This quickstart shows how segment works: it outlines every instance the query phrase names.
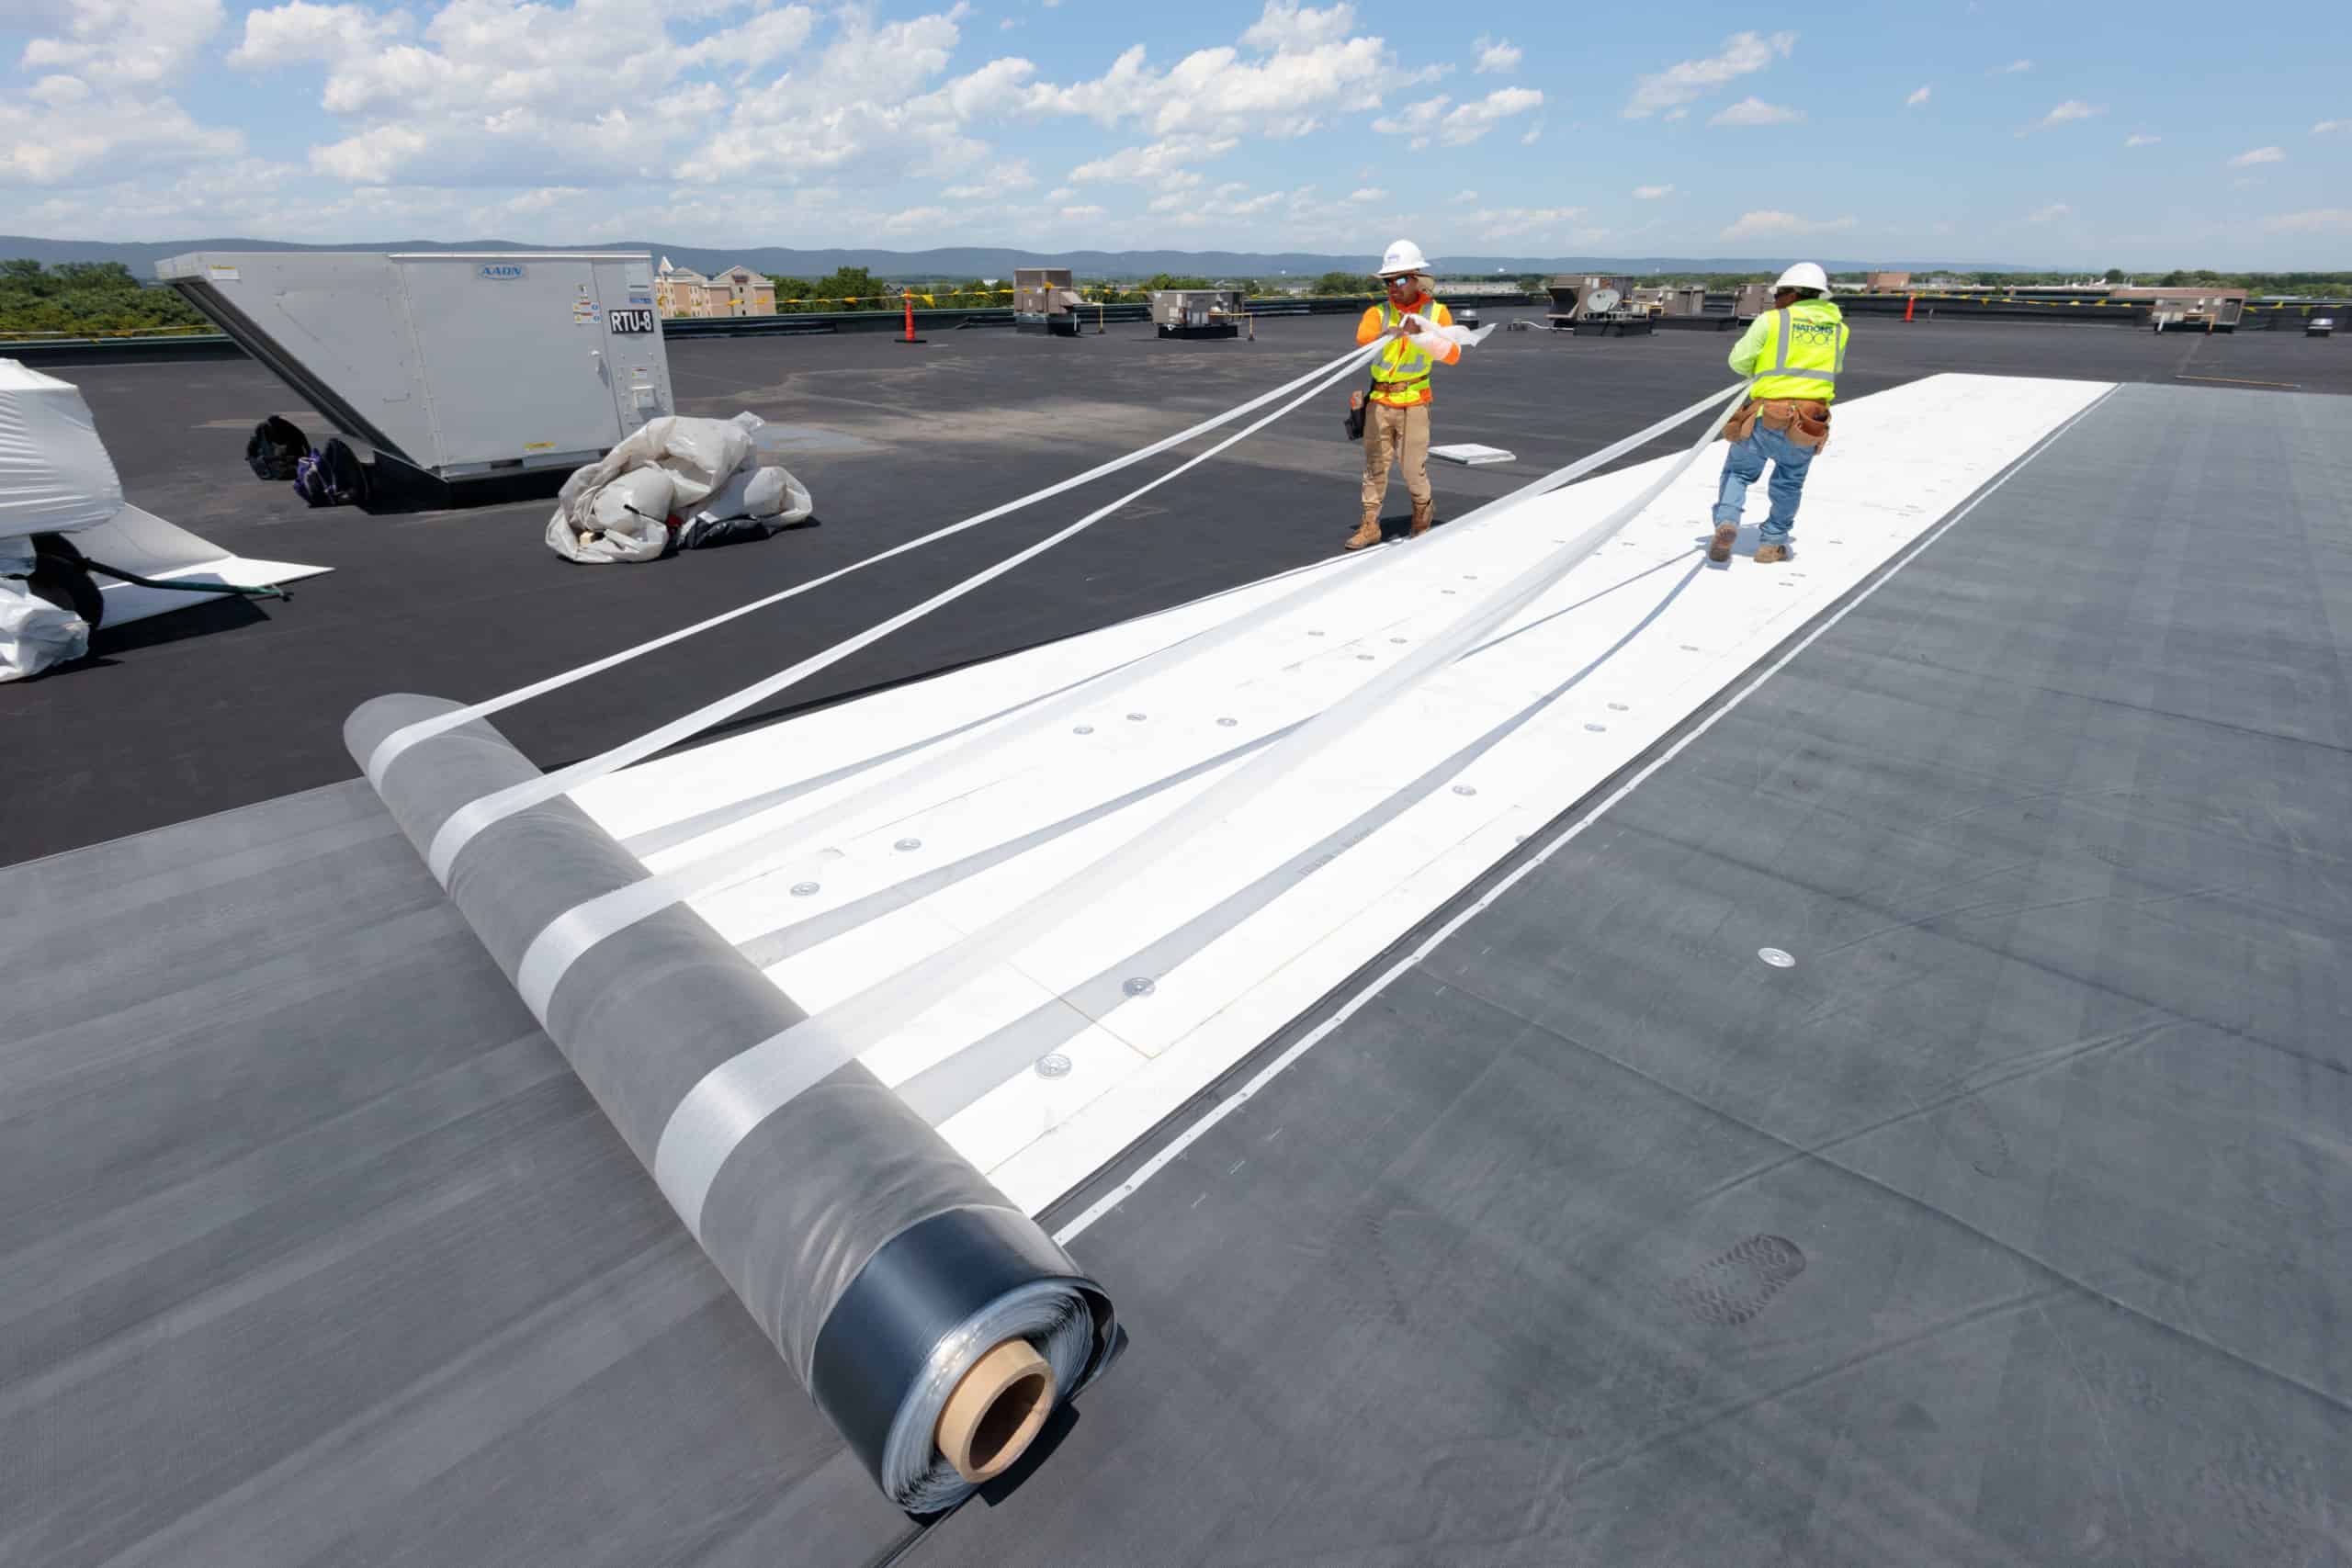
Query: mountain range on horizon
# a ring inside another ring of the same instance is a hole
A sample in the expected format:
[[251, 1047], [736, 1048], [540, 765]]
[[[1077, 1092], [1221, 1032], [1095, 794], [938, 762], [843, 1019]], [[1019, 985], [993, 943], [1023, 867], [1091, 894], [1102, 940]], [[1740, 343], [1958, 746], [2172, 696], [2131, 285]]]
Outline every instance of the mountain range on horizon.
[[[496, 252], [527, 254], [583, 250], [645, 252], [707, 274], [740, 263], [771, 275], [816, 278], [848, 265], [892, 278], [1006, 277], [1018, 265], [1064, 265], [1083, 276], [1130, 280], [1156, 275], [1265, 277], [1285, 275], [1311, 276], [1332, 271], [1368, 273], [1378, 265], [1377, 255], [1167, 250], [1036, 252], [1009, 247], [954, 247], [909, 252], [864, 247], [808, 249], [766, 246], [727, 249], [628, 240], [578, 246], [542, 245], [495, 239], [445, 242], [417, 240], [322, 244], [238, 238], [123, 242], [0, 235], [0, 258], [26, 258], [50, 265], [69, 262], [120, 262], [147, 280], [157, 260], [198, 251], [406, 252]], [[1970, 272], [2050, 270], [2004, 263], [1869, 261], [1794, 255], [1768, 257], [1435, 255], [1436, 271], [1448, 276], [1593, 271], [1635, 274], [1773, 271], [1797, 259], [1817, 260], [1831, 272], [1877, 269]]]

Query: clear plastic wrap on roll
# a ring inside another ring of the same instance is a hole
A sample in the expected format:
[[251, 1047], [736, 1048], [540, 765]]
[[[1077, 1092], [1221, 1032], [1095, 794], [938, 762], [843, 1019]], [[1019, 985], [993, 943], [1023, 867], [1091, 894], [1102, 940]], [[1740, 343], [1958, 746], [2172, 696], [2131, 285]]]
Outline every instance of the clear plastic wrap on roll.
[[[1052, 1239], [857, 1061], [849, 1061], [761, 1119], [726, 1153], [689, 1227], [818, 1404], [895, 1504], [919, 1514], [944, 1508], [1017, 1460], [1050, 1412], [1105, 1370], [1121, 1340], [1109, 1298]], [[692, 910], [676, 904], [594, 945], [537, 1009], [548, 1034], [649, 1172], [672, 1111], [713, 1068], [806, 1016]], [[511, 980], [531, 939], [571, 908], [646, 876], [644, 869], [578, 808], [560, 796], [504, 817], [474, 836], [448, 871], [449, 896]], [[537, 770], [486, 722], [476, 719], [407, 747], [377, 782], [390, 812], [422, 854], [449, 815], [469, 801], [536, 777]], [[388, 734], [458, 705], [404, 694], [369, 702], [346, 722], [345, 741], [363, 765]]]

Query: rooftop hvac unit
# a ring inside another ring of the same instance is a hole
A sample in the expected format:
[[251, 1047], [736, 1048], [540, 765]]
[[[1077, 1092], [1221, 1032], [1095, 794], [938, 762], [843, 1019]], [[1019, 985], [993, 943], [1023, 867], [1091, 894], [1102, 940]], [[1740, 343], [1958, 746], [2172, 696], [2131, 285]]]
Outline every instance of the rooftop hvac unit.
[[1239, 289], [1158, 289], [1149, 292], [1151, 318], [1160, 338], [1231, 338], [1237, 335], [1242, 313], [1242, 295]]
[[1070, 336], [1079, 335], [1079, 319], [1075, 311], [1083, 299], [1075, 289], [1071, 269], [1048, 267], [1016, 267], [1014, 308], [1016, 331]]
[[159, 261], [156, 274], [353, 440], [447, 487], [503, 479], [536, 469], [562, 474], [598, 458], [650, 419], [674, 411], [650, 256], [611, 253], [443, 254], [202, 253]]
[[1577, 321], [1605, 316], [1618, 309], [1624, 298], [1626, 280], [1621, 277], [1598, 275], [1565, 275], [1551, 278], [1545, 288], [1553, 302], [1547, 319], [1555, 331], [1571, 329]]

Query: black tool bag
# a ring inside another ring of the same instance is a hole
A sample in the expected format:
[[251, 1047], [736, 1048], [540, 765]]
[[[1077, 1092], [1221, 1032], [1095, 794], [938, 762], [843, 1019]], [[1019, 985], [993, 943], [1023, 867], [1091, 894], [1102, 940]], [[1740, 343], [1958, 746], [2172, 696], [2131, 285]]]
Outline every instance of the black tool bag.
[[246, 460], [255, 475], [263, 479], [286, 480], [294, 479], [298, 464], [311, 450], [306, 435], [299, 427], [281, 416], [274, 415], [255, 426], [246, 449]]
[[369, 498], [368, 475], [348, 445], [339, 438], [333, 438], [318, 453], [307, 455], [299, 465], [295, 479], [296, 492], [312, 507], [364, 504]]
[[1350, 411], [1345, 420], [1344, 425], [1348, 440], [1359, 442], [1363, 440], [1366, 425], [1371, 395], [1379, 388], [1378, 378], [1374, 377], [1363, 392], [1351, 394]]

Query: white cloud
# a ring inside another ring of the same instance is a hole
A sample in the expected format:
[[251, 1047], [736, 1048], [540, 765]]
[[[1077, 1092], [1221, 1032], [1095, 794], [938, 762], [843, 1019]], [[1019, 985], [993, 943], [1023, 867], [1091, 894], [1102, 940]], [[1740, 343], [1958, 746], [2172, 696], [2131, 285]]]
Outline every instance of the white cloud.
[[1666, 121], [1670, 122], [1681, 120], [1687, 118], [1690, 111], [1687, 106], [1675, 107], [1666, 112], [1662, 118]]
[[1747, 212], [1721, 231], [1721, 237], [1729, 240], [1785, 236], [1792, 237], [1850, 230], [1857, 225], [1857, 220], [1849, 216], [1828, 220], [1811, 220], [1785, 211], [1759, 209]]
[[1476, 55], [1476, 72], [1479, 73], [1506, 73], [1516, 70], [1523, 57], [1523, 51], [1506, 39], [1498, 40], [1483, 34], [1475, 40], [1473, 48]]
[[1385, 188], [1368, 186], [1354, 190], [1346, 199], [1352, 203], [1370, 203], [1386, 200], [1388, 194]]
[[1509, 238], [1538, 231], [1555, 230], [1581, 215], [1584, 209], [1571, 207], [1542, 209], [1516, 208], [1479, 210], [1469, 215], [1465, 221], [1487, 240]]
[[2352, 209], [2324, 209], [2277, 215], [2262, 220], [2262, 227], [2268, 231], [2289, 233], [2352, 232]]
[[1237, 139], [1178, 136], [1143, 146], [1130, 147], [1072, 168], [1067, 179], [1073, 185], [1102, 182], [1162, 183], [1182, 172], [1186, 164], [1222, 155], [1238, 144]]
[[2012, 74], [2027, 73], [2033, 69], [2034, 62], [2029, 58], [2019, 58], [2006, 65], [1993, 68], [1988, 71], [1987, 74]]
[[1216, 210], [1232, 217], [1251, 216], [1270, 210], [1286, 198], [1286, 192], [1273, 191], [1252, 196], [1246, 195], [1247, 186], [1238, 182], [1230, 182], [1216, 188], [1209, 197], [1209, 204]]
[[1371, 129], [1379, 133], [1412, 137], [1414, 146], [1424, 146], [1452, 100], [1446, 96], [1441, 96], [1408, 106], [1401, 113], [1376, 118], [1371, 122]]
[[[639, 0], [449, 0], [413, 30], [401, 14], [290, 0], [249, 13], [231, 63], [254, 73], [318, 65], [320, 105], [345, 122], [343, 137], [310, 149], [311, 167], [338, 180], [457, 187], [563, 182], [606, 186], [731, 180], [775, 187], [820, 180], [848, 166], [946, 176], [984, 163], [989, 151], [967, 128], [1020, 107], [1035, 68], [1023, 59], [995, 59], [958, 77], [946, 74], [961, 38], [962, 7], [880, 24], [864, 10], [840, 11], [821, 46], [811, 50], [820, 15], [808, 4], [769, 5], [740, 17], [743, 0], [692, 0], [650, 14]], [[717, 18], [723, 24], [692, 39], [676, 32]]]
[[2158, 135], [2134, 132], [2127, 136], [2124, 144], [2128, 149], [2157, 144], [2162, 140]]
[[0, 96], [0, 186], [73, 185], [75, 189], [53, 202], [10, 213], [8, 222], [32, 224], [44, 213], [92, 213], [96, 219], [67, 220], [96, 228], [141, 209], [177, 209], [162, 192], [129, 192], [130, 182], [167, 179], [242, 156], [245, 141], [240, 130], [198, 121], [166, 89], [195, 68], [226, 19], [220, 0], [76, 0], [71, 5], [11, 0], [1, 26], [28, 33], [17, 62], [31, 82]]
[[1409, 137], [1413, 147], [1427, 146], [1432, 138], [1446, 146], [1464, 146], [1478, 141], [1502, 120], [1541, 107], [1544, 97], [1539, 90], [1512, 87], [1495, 90], [1485, 97], [1451, 107], [1453, 100], [1442, 95], [1408, 106], [1401, 113], [1373, 120], [1372, 129], [1379, 133]]
[[1785, 31], [1767, 37], [1749, 30], [1730, 37], [1714, 56], [1681, 62], [1658, 73], [1640, 77], [1623, 112], [1625, 118], [1638, 118], [1697, 100], [1738, 77], [1767, 68], [1775, 59], [1789, 56], [1798, 35]]
[[85, 100], [91, 96], [91, 87], [80, 78], [70, 74], [57, 73], [42, 77], [26, 90], [28, 97], [52, 107], [61, 107]]
[[1014, 17], [1008, 16], [1001, 19], [999, 26], [999, 30], [1003, 31], [1012, 30], [1020, 25], [1020, 19]]
[[1792, 107], [1773, 105], [1751, 96], [1710, 117], [1709, 125], [1731, 127], [1758, 127], [1802, 122], [1806, 118], [1804, 112]]
[[[59, 66], [94, 81], [131, 86], [155, 85], [180, 77], [226, 20], [220, 0], [77, 0], [61, 19], [68, 23], [62, 36], [35, 36], [27, 42], [18, 62], [26, 71]], [[7, 10], [12, 29], [36, 18], [23, 4], [12, 4]]]
[[1923, 85], [1912, 92], [1905, 99], [1905, 107], [1915, 107], [1928, 103], [1931, 96], [1931, 87]]
[[1540, 119], [1520, 137], [1521, 145], [1533, 146], [1539, 141], [1544, 132], [1544, 122]]
[[1354, 22], [1353, 6], [1343, 2], [1320, 10], [1283, 0], [1269, 0], [1257, 22], [1240, 35], [1242, 45], [1272, 52], [1309, 51], [1348, 39]]
[[978, 180], [948, 186], [942, 193], [948, 197], [958, 199], [974, 199], [1001, 196], [1033, 187], [1037, 182], [1025, 160], [1014, 160], [997, 164]]
[[1653, 200], [1661, 199], [1673, 194], [1676, 187], [1670, 184], [1636, 186], [1632, 194], [1637, 200]]
[[2328, 119], [2314, 123], [2311, 130], [2311, 135], [2325, 134], [2352, 130], [2352, 120], [2339, 119]]
[[1320, 10], [1269, 0], [1259, 20], [1242, 35], [1244, 45], [1266, 52], [1263, 59], [1247, 59], [1233, 46], [1196, 50], [1163, 72], [1149, 67], [1143, 45], [1127, 48], [1100, 77], [1064, 85], [1038, 85], [1028, 90], [1024, 106], [1035, 113], [1085, 116], [1107, 127], [1133, 118], [1155, 134], [1244, 135], [1295, 139], [1321, 128], [1325, 113], [1346, 112], [1390, 89], [1442, 75], [1443, 65], [1405, 70], [1382, 38], [1347, 35], [1354, 15], [1345, 4]]
[[2071, 215], [2072, 208], [2065, 203], [2051, 202], [2028, 214], [2028, 221], [2035, 223], [2048, 222]]
[[1438, 140], [1445, 146], [1464, 146], [1479, 140], [1502, 120], [1539, 107], [1544, 100], [1541, 90], [1512, 87], [1495, 90], [1484, 98], [1462, 104], [1450, 111], [1439, 128]]
[[2283, 162], [2288, 157], [2283, 149], [2276, 146], [2266, 146], [2243, 152], [2228, 160], [2228, 167], [2240, 168]]
[[1060, 216], [1067, 220], [1084, 220], [1100, 219], [1105, 215], [1105, 209], [1098, 205], [1078, 205], [1060, 208]]
[[[76, 101], [29, 107], [0, 103], [0, 186], [72, 184], [96, 192], [103, 175], [119, 178], [131, 174], [162, 175], [241, 156], [245, 143], [237, 130], [201, 125], [170, 97], [111, 98], [96, 112]], [[103, 200], [92, 203], [94, 215], [108, 215], [115, 204]]]
[[1463, 190], [1450, 198], [1452, 204], [1460, 205], [1474, 203], [1479, 199], [1479, 193], [1475, 190]]
[[1048, 203], [1067, 201], [1078, 195], [1074, 186], [1063, 185], [1047, 191], [1043, 199]]
[[885, 231], [897, 234], [930, 228], [948, 219], [950, 215], [946, 209], [939, 207], [919, 207], [900, 210], [883, 220], [881, 227]]
[[2095, 107], [2079, 100], [2068, 100], [2056, 106], [2032, 129], [2045, 130], [2074, 121], [2089, 118], [2104, 112], [2104, 107]]
[[410, 31], [411, 18], [403, 12], [379, 14], [359, 6], [342, 4], [321, 5], [294, 0], [290, 4], [249, 13], [241, 42], [226, 56], [231, 66], [266, 68], [284, 62], [332, 61], [347, 53], [385, 49]]

